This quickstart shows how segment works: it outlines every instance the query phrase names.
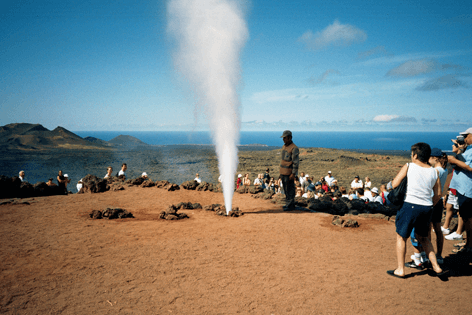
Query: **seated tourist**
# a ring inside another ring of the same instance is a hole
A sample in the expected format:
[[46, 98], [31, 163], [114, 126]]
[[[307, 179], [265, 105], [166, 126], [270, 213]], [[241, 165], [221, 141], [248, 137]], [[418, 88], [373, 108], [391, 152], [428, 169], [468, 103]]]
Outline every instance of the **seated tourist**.
[[48, 182], [46, 182], [47, 185], [51, 187], [58, 186], [54, 183], [53, 182], [53, 178], [50, 178], [49, 177]]
[[107, 174], [103, 177], [106, 179], [112, 177], [113, 168], [110, 166], [108, 166], [107, 169]]
[[123, 179], [126, 179], [126, 173], [125, 173], [127, 169], [127, 164], [125, 163], [123, 163], [120, 171], [119, 171], [117, 176]]
[[358, 174], [351, 183], [351, 188], [356, 189], [363, 188], [363, 184], [361, 180], [360, 181]]
[[145, 172], [143, 172], [141, 176], [143, 179], [148, 180], [149, 178], [147, 173]]
[[358, 188], [356, 191], [356, 192], [358, 199], [365, 201], [367, 201], [368, 203], [369, 199], [365, 196], [364, 195], [364, 189], [362, 188]]
[[315, 185], [313, 184], [309, 184], [307, 188], [307, 192], [305, 192], [302, 196], [302, 197], [307, 198], [313, 198], [314, 196], [315, 189]]
[[263, 177], [265, 179], [269, 179], [270, 181], [271, 177], [269, 172], [269, 168], [267, 168], [265, 173]]
[[377, 187], [373, 187], [371, 191], [372, 195], [372, 202], [377, 202], [383, 204], [384, 204], [382, 197], [379, 195], [379, 191]]
[[333, 194], [333, 200], [340, 199], [342, 197], [342, 193], [338, 190]]
[[303, 195], [302, 188], [300, 183], [301, 182], [297, 180], [297, 177], [295, 180], [295, 197], [301, 197]]
[[302, 190], [305, 194], [308, 190], [308, 187], [311, 183], [312, 185], [312, 177], [311, 177], [307, 174], [306, 176], [305, 174], [305, 179], [301, 185], [302, 186]]
[[349, 196], [347, 192], [345, 187], [343, 186], [341, 186], [339, 190], [341, 192], [342, 196], [342, 197], [349, 198]]
[[83, 186], [83, 183], [81, 178], [78, 182], [76, 188], [77, 186], [77, 188], [78, 193]]
[[263, 174], [258, 174], [257, 178], [254, 181], [254, 186], [259, 186], [263, 185]]
[[251, 181], [249, 177], [249, 175], [250, 174], [246, 173], [244, 178], [243, 179], [243, 186], [248, 187], [251, 185]]
[[198, 183], [201, 183], [202, 179], [201, 181], [201, 178], [200, 178], [198, 173], [196, 173], [196, 176], [194, 180]]
[[367, 177], [366, 176], [364, 184], [364, 188], [369, 187], [367, 188], [371, 188], [371, 184], [372, 184], [370, 179], [371, 178]]
[[328, 186], [332, 186], [333, 185], [333, 181], [336, 179], [332, 176], [332, 172], [330, 171], [329, 170], [327, 176], [324, 177], [325, 181], [327, 182]]
[[19, 178], [21, 181], [22, 182], [26, 181], [25, 180], [25, 173], [22, 169], [19, 173]]
[[349, 192], [349, 200], [355, 200], [359, 199], [356, 193], [356, 190], [352, 188], [351, 188]]
[[364, 190], [364, 196], [371, 202], [373, 199], [371, 191], [369, 187], [365, 187]]

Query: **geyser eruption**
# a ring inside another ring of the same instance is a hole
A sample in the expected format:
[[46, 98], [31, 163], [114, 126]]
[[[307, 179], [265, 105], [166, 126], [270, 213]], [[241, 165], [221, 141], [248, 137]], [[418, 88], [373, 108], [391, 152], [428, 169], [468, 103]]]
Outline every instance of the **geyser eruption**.
[[234, 187], [234, 178], [238, 163], [237, 146], [239, 139], [240, 120], [239, 107], [240, 103], [237, 91], [240, 80], [239, 54], [248, 37], [248, 32], [241, 7], [236, 1], [224, 0], [170, 0], [168, 4], [168, 32], [175, 37], [178, 46], [175, 58], [176, 67], [189, 81], [200, 105], [204, 105], [206, 115], [209, 119], [209, 124], [219, 163], [219, 170], [222, 177], [222, 183], [226, 209], [227, 213], [231, 210]]

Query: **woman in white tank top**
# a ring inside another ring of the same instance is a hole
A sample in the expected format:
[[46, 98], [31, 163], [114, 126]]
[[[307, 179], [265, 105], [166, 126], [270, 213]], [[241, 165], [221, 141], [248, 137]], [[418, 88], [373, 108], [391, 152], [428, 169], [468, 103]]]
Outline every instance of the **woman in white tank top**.
[[397, 235], [397, 240], [396, 244], [397, 252], [397, 269], [387, 271], [388, 274], [395, 277], [404, 278], [405, 274], [404, 265], [405, 267], [406, 242], [411, 233], [412, 229], [415, 228], [418, 240], [421, 244], [432, 265], [434, 270], [438, 276], [443, 276], [444, 272], [438, 264], [436, 258], [431, 242], [428, 237], [430, 222], [432, 211], [432, 207], [440, 198], [441, 190], [437, 171], [428, 164], [431, 153], [431, 149], [429, 145], [425, 143], [416, 143], [411, 148], [411, 163], [404, 165], [393, 181], [392, 184], [394, 188], [398, 186], [406, 175], [407, 177], [407, 185], [405, 201], [402, 208], [398, 211], [395, 222]]

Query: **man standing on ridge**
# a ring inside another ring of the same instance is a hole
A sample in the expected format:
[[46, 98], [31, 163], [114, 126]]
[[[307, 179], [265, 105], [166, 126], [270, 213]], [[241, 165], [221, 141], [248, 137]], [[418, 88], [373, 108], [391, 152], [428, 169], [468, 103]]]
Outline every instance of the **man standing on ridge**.
[[292, 142], [292, 132], [286, 129], [281, 137], [282, 139], [283, 137], [284, 145], [282, 148], [281, 155], [280, 174], [285, 192], [286, 198], [286, 204], [283, 209], [285, 211], [290, 211], [295, 209], [295, 186], [294, 181], [298, 173], [299, 165], [299, 150], [297, 146]]

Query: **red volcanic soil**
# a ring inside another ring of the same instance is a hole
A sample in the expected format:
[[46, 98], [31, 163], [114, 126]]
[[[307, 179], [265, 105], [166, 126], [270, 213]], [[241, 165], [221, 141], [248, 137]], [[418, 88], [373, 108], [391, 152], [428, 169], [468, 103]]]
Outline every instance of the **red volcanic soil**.
[[[182, 190], [171, 192], [155, 188], [128, 187], [124, 191], [27, 199], [30, 204], [0, 204], [0, 287], [0, 312], [8, 314], [292, 314], [352, 314], [466, 314], [472, 312], [470, 265], [465, 269], [470, 273], [453, 273], [445, 282], [425, 271], [407, 270], [412, 276], [407, 279], [396, 279], [385, 272], [396, 267], [394, 223], [383, 220], [359, 218], [360, 228], [343, 228], [331, 225], [332, 215], [304, 212], [283, 212], [281, 206], [245, 195], [235, 194], [233, 204], [246, 213], [238, 218], [216, 216], [214, 212], [202, 210], [182, 210], [191, 218], [177, 221], [158, 220], [158, 214], [170, 205], [182, 202], [199, 202], [202, 206], [223, 202], [223, 194]], [[134, 214], [135, 219], [93, 220], [87, 215], [93, 210], [103, 210], [108, 207], [121, 207]], [[443, 257], [450, 255], [453, 242], [446, 241]], [[412, 247], [408, 243], [407, 258], [412, 254]]]

